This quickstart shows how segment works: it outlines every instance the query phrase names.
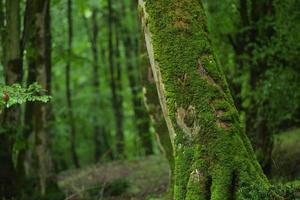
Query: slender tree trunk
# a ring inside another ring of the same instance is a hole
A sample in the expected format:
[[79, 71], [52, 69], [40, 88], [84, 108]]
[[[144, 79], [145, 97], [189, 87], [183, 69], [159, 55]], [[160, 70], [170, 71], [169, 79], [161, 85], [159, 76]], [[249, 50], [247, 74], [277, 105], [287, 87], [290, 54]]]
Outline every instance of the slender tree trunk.
[[[95, 96], [94, 101], [94, 105], [98, 110], [100, 107], [100, 84], [99, 77], [100, 79], [99, 72], [99, 60], [98, 55], [99, 57], [98, 46], [98, 36], [99, 30], [97, 22], [97, 11], [93, 9], [92, 18], [92, 32], [91, 45], [93, 57], [93, 78], [92, 76], [94, 92]], [[104, 152], [103, 151], [104, 146], [100, 143], [104, 142], [102, 137], [104, 133], [102, 132], [103, 128], [100, 123], [98, 115], [99, 115], [99, 112], [95, 112], [94, 116], [93, 117], [94, 140], [95, 144], [95, 151], [94, 155], [96, 163], [100, 159]]]
[[[3, 0], [1, 3], [2, 20], [1, 24], [1, 28], [5, 28], [2, 33], [2, 40], [4, 43], [3, 53], [5, 81], [6, 84], [9, 85], [22, 82], [23, 72], [21, 57], [20, 36], [20, 14], [19, 16], [20, 9], [19, 0], [11, 0], [5, 2], [6, 16], [6, 27], [3, 26], [4, 15], [3, 14]], [[9, 199], [15, 197], [17, 190], [17, 186], [19, 178], [16, 170], [15, 170], [12, 158], [13, 156], [13, 152], [14, 138], [17, 134], [19, 125], [20, 125], [21, 111], [20, 106], [16, 105], [8, 109], [5, 109], [3, 113], [1, 125], [5, 131], [0, 134], [0, 196]]]
[[122, 83], [122, 69], [121, 64], [120, 45], [120, 41], [119, 30], [117, 24], [115, 24], [115, 46], [114, 50], [115, 50], [114, 54], [115, 56], [115, 64], [116, 70], [115, 79], [117, 92], [116, 93], [117, 98], [116, 109], [116, 124], [119, 130], [117, 131], [119, 132], [118, 141], [122, 142], [122, 146], [121, 144], [118, 152], [124, 151], [123, 152], [121, 155], [124, 155], [125, 145], [124, 139], [123, 120], [123, 101], [122, 88], [123, 90]]
[[70, 139], [70, 146], [71, 154], [75, 167], [78, 168], [80, 167], [79, 159], [76, 150], [76, 128], [73, 110], [72, 94], [71, 89], [71, 69], [72, 57], [73, 37], [73, 32], [72, 11], [72, 0], [68, 0], [68, 8], [67, 12], [68, 26], [68, 55], [66, 67], [66, 91], [68, 115], [68, 120], [70, 127], [70, 134], [71, 132]]
[[[33, 139], [34, 131], [33, 117], [34, 117], [34, 102], [26, 102], [25, 107], [24, 122], [24, 126], [22, 132], [22, 136], [24, 141], [26, 141], [26, 148], [22, 149], [19, 153], [18, 160], [18, 170], [20, 171], [24, 170], [26, 175], [27, 176], [31, 176], [34, 174], [33, 157], [33, 149], [28, 147], [30, 147], [29, 143], [33, 143]], [[32, 41], [31, 34], [34, 27], [34, 16], [31, 11], [33, 8], [32, 1], [28, 0], [26, 2], [24, 17], [24, 22], [21, 45], [24, 50], [30, 50], [32, 47], [31, 41]], [[28, 86], [36, 82], [36, 67], [34, 63], [34, 59], [31, 54], [27, 55], [28, 66], [27, 69], [27, 78], [26, 82], [27, 86]]]
[[[90, 40], [93, 58], [93, 74], [92, 81], [93, 79], [94, 96], [95, 94], [93, 106], [97, 109], [99, 110], [100, 106], [100, 89], [99, 62], [98, 41], [98, 36], [99, 30], [97, 22], [97, 10], [94, 9], [92, 13], [92, 36]], [[98, 114], [99, 116], [99, 112], [95, 112], [93, 119], [94, 138], [95, 150], [94, 155], [95, 159], [95, 163], [99, 161], [104, 152], [104, 148], [105, 148], [103, 145], [105, 141], [103, 141], [104, 139], [103, 134], [105, 134], [106, 133], [102, 132], [104, 129], [101, 125], [99, 119]]]
[[0, 40], [1, 48], [0, 53], [1, 65], [4, 66], [5, 62], [4, 63], [5, 54], [4, 56], [5, 48], [5, 44], [4, 46], [5, 38], [5, 12], [4, 7], [5, 9], [4, 1], [2, 0], [0, 0]]
[[249, 141], [240, 125], [239, 117], [222, 71], [213, 52], [207, 30], [207, 24], [202, 2], [198, 0], [173, 0], [169, 1], [163, 0], [139, 0], [146, 42], [151, 65], [158, 91], [160, 102], [174, 148], [175, 155], [174, 192], [174, 200], [212, 199], [217, 200], [243, 199], [241, 188], [254, 184], [260, 186], [261, 190], [269, 189], [269, 183], [257, 161]]
[[115, 50], [113, 47], [113, 23], [114, 25], [113, 12], [112, 4], [111, 0], [108, 0], [108, 38], [109, 60], [109, 65], [110, 81], [110, 85], [112, 93], [112, 102], [114, 113], [115, 120], [116, 124], [116, 147], [118, 155], [124, 155], [124, 134], [122, 120], [123, 113], [122, 112], [122, 100], [120, 95], [120, 90], [119, 90], [121, 86], [117, 81], [121, 79], [120, 72], [120, 66], [114, 62], [114, 56], [117, 60], [118, 59], [117, 52], [119, 55], [119, 46], [116, 44], [117, 49]]
[[143, 102], [141, 82], [139, 74], [140, 74], [137, 68], [137, 64], [139, 63], [134, 60], [138, 60], [138, 56], [135, 52], [136, 49], [134, 45], [135, 35], [130, 33], [130, 31], [127, 26], [126, 19], [128, 16], [126, 9], [124, 0], [122, 0], [122, 9], [121, 7], [123, 21], [121, 21], [122, 38], [125, 49], [126, 62], [126, 66], [127, 74], [132, 95], [132, 102], [134, 111], [136, 127], [137, 127], [138, 135], [140, 139], [146, 155], [150, 155], [153, 154], [153, 149], [152, 138], [150, 132], [150, 118]]
[[93, 57], [92, 85], [94, 96], [93, 107], [99, 111], [93, 113], [93, 121], [94, 141], [95, 149], [94, 154], [95, 162], [97, 162], [106, 155], [111, 159], [113, 158], [112, 152], [108, 144], [107, 137], [107, 133], [105, 127], [100, 120], [99, 115], [101, 107], [101, 97], [100, 72], [99, 59], [98, 40], [99, 30], [97, 17], [97, 13], [98, 13], [97, 9], [93, 9], [92, 14], [91, 28], [89, 28], [89, 23], [87, 19], [83, 16], [87, 33], [89, 37], [90, 44]]

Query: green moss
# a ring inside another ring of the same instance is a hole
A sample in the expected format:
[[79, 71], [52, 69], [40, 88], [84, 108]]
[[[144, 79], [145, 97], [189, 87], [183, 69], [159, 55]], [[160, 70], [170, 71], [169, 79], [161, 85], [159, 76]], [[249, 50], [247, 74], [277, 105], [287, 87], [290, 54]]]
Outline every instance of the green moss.
[[[148, 14], [147, 25], [152, 35], [155, 60], [158, 64], [162, 78], [169, 116], [176, 133], [175, 144], [175, 177], [174, 200], [195, 199], [207, 199], [210, 195], [212, 200], [219, 200], [230, 199], [237, 194], [237, 189], [247, 183], [260, 184], [263, 190], [268, 188], [269, 184], [254, 156], [252, 148], [248, 139], [240, 126], [239, 116], [234, 104], [222, 71], [213, 53], [207, 31], [205, 15], [202, 4], [197, 0], [147, 0], [145, 8]], [[186, 127], [190, 130], [197, 130], [192, 134], [187, 134], [178, 122], [178, 116], [183, 118]], [[190, 114], [189, 108], [194, 107], [195, 113]], [[185, 115], [178, 115], [179, 111], [185, 111]]]

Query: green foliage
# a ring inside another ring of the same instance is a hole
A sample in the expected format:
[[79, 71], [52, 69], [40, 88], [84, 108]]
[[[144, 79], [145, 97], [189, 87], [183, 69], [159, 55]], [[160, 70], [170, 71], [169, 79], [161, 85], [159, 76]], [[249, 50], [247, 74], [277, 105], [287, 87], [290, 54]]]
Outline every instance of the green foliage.
[[258, 107], [259, 113], [265, 117], [270, 131], [274, 133], [278, 133], [282, 130], [295, 126], [300, 122], [299, 114], [300, 110], [300, 90], [299, 86], [300, 74], [296, 70], [288, 68], [287, 69], [278, 67], [266, 71], [265, 79], [260, 82], [256, 91], [252, 94], [256, 100], [257, 104], [251, 105]]
[[[214, 45], [219, 59], [223, 65], [226, 76], [237, 105], [241, 104], [239, 108], [247, 114], [249, 110], [258, 108], [258, 112], [263, 113], [262, 118], [267, 119], [267, 125], [273, 133], [278, 133], [279, 131], [296, 125], [300, 119], [299, 112], [300, 102], [299, 98], [300, 92], [299, 87], [296, 86], [300, 79], [299, 66], [300, 59], [299, 55], [300, 49], [299, 37], [300, 25], [299, 3], [295, 0], [285, 1], [275, 0], [272, 5], [274, 14], [261, 13], [258, 19], [247, 25], [241, 24], [240, 8], [239, 1], [235, 0], [228, 0], [220, 2], [205, 1], [207, 10], [210, 31]], [[240, 51], [238, 56], [230, 40], [230, 36], [239, 46], [244, 40], [246, 49]], [[257, 36], [251, 40], [245, 37], [237, 38], [250, 31], [254, 28], [257, 29]], [[258, 73], [255, 88], [250, 83], [251, 77], [253, 72]], [[257, 13], [262, 8], [257, 7]], [[257, 3], [258, 7], [263, 1]], [[248, 8], [250, 13], [251, 5]], [[254, 118], [258, 116], [248, 116]], [[255, 119], [252, 121], [259, 121]]]
[[13, 105], [18, 104], [22, 104], [29, 101], [29, 102], [33, 102], [37, 101], [47, 103], [51, 98], [50, 96], [44, 95], [45, 91], [39, 84], [36, 83], [32, 84], [27, 88], [23, 88], [20, 84], [14, 84], [10, 86], [4, 85], [0, 85], [0, 94], [2, 94], [2, 98], [0, 100], [0, 106], [6, 106], [7, 108], [12, 106]]
[[275, 140], [274, 147], [272, 154], [273, 163], [272, 170], [272, 176], [273, 182], [283, 182], [295, 180], [300, 178], [300, 141], [300, 129], [291, 129], [293, 130], [286, 131], [275, 136]]

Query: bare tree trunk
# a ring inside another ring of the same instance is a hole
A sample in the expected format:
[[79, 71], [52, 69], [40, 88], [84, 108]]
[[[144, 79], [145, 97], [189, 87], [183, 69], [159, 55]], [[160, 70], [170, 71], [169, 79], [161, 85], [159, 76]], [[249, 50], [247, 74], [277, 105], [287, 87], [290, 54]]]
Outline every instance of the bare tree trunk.
[[121, 106], [122, 100], [120, 94], [120, 90], [119, 90], [121, 85], [116, 81], [121, 78], [120, 73], [120, 66], [114, 62], [114, 56], [117, 60], [118, 59], [117, 52], [119, 55], [119, 47], [120, 46], [116, 45], [117, 50], [116, 51], [113, 47], [113, 24], [114, 24], [112, 3], [111, 0], [108, 0], [108, 10], [109, 14], [108, 19], [108, 37], [109, 59], [109, 65], [110, 81], [110, 85], [112, 93], [112, 103], [113, 107], [116, 126], [116, 146], [117, 152], [120, 156], [124, 155], [124, 134], [122, 120], [123, 115], [122, 110], [122, 104]]
[[[51, 90], [51, 41], [50, 18], [50, 0], [29, 0], [28, 5], [30, 5], [30, 17], [29, 48], [35, 52], [28, 57], [30, 66], [32, 69], [31, 79], [32, 78], [44, 88], [47, 89], [47, 92], [42, 92], [41, 95], [50, 94]], [[58, 190], [55, 173], [50, 151], [50, 142], [49, 113], [50, 107], [46, 104], [41, 102], [37, 102], [33, 105], [34, 111], [33, 122], [34, 132], [35, 150], [37, 161], [37, 166], [40, 183], [41, 194], [44, 195], [49, 192], [53, 192]]]
[[70, 133], [71, 131], [70, 140], [71, 154], [75, 167], [78, 168], [80, 167], [79, 159], [76, 150], [76, 128], [73, 110], [72, 96], [71, 87], [71, 72], [72, 54], [73, 36], [73, 32], [72, 11], [72, 0], [68, 0], [68, 9], [67, 13], [68, 25], [68, 55], [66, 67], [66, 95], [67, 99], [68, 115], [68, 119], [70, 127]]
[[[23, 72], [21, 57], [20, 36], [20, 14], [19, 16], [20, 9], [19, 0], [10, 0], [5, 2], [6, 18], [6, 25], [4, 28], [4, 10], [3, 1], [1, 1], [1, 15], [2, 17], [1, 22], [3, 47], [3, 53], [5, 81], [6, 84], [9, 85], [22, 82]], [[1, 125], [4, 130], [0, 135], [0, 196], [9, 199], [15, 197], [18, 188], [17, 186], [19, 178], [12, 159], [13, 153], [14, 138], [17, 134], [19, 130], [18, 128], [20, 124], [21, 112], [20, 106], [16, 105], [8, 109], [5, 109], [1, 117], [2, 118]]]
[[[100, 107], [100, 84], [99, 77], [100, 79], [99, 72], [99, 62], [98, 41], [98, 36], [99, 30], [97, 22], [97, 11], [93, 9], [92, 18], [92, 32], [91, 45], [93, 57], [93, 78], [92, 76], [94, 92], [95, 96], [94, 101], [94, 106], [98, 111]], [[102, 149], [104, 148], [102, 144], [101, 144], [104, 138], [100, 137], [104, 135], [103, 131], [102, 133], [103, 127], [101, 127], [98, 115], [99, 115], [99, 112], [95, 112], [94, 117], [93, 115], [94, 136], [95, 150], [94, 155], [96, 163], [100, 159], [103, 154], [104, 153]]]
[[120, 41], [119, 30], [117, 24], [115, 24], [115, 49], [114, 47], [115, 53], [114, 52], [115, 58], [116, 63], [115, 61], [116, 72], [115, 76], [116, 88], [117, 89], [116, 94], [117, 99], [116, 106], [116, 124], [118, 128], [117, 127], [119, 133], [117, 137], [117, 139], [120, 143], [119, 149], [120, 155], [124, 155], [125, 145], [124, 137], [123, 122], [123, 103], [122, 88], [123, 90], [122, 83], [122, 69], [121, 65], [120, 46]]
[[[26, 146], [28, 147], [20, 152], [18, 160], [19, 160], [19, 163], [24, 162], [24, 168], [25, 172], [28, 177], [33, 176], [33, 177], [38, 176], [35, 171], [38, 167], [37, 165], [38, 161], [35, 155], [35, 148], [28, 148], [30, 146], [34, 146], [35, 130], [35, 104], [32, 102], [26, 102], [25, 109], [23, 137], [27, 144], [32, 144]], [[35, 45], [34, 47], [35, 35], [33, 31], [35, 27], [35, 13], [37, 9], [34, 4], [33, 0], [27, 0], [26, 5], [24, 17], [24, 27], [22, 39], [22, 47], [28, 51], [34, 51]], [[28, 72], [27, 79], [27, 87], [37, 81], [36, 76], [37, 78], [37, 68], [36, 59], [33, 54], [27, 54], [28, 65], [27, 72]], [[19, 168], [23, 168], [20, 165]]]
[[4, 63], [5, 54], [4, 56], [5, 48], [5, 44], [4, 46], [5, 38], [5, 12], [4, 7], [5, 9], [4, 1], [2, 0], [0, 0], [0, 41], [1, 47], [0, 54], [1, 64], [4, 68], [5, 61]]
[[207, 199], [218, 200], [245, 199], [240, 189], [258, 185], [260, 190], [267, 192], [270, 185], [256, 159], [250, 143], [240, 124], [239, 117], [223, 73], [213, 52], [207, 30], [207, 24], [202, 2], [198, 0], [174, 0], [170, 1], [160, 0], [140, 0], [139, 3], [141, 11], [147, 47], [153, 73], [156, 84], [161, 105], [175, 153], [174, 194], [174, 200], [184, 200]]
[[111, 159], [113, 158], [112, 151], [109, 146], [107, 139], [107, 132], [103, 124], [100, 120], [99, 115], [101, 107], [101, 101], [100, 76], [99, 69], [100, 71], [99, 60], [98, 40], [99, 30], [97, 17], [98, 9], [93, 9], [92, 13], [91, 28], [89, 27], [89, 23], [87, 19], [83, 16], [87, 33], [89, 37], [90, 44], [93, 57], [92, 84], [94, 95], [93, 107], [98, 111], [93, 113], [93, 125], [95, 150], [94, 153], [95, 162], [98, 162], [102, 157], [106, 156]]
[[[134, 112], [135, 119], [134, 121], [136, 125], [138, 133], [139, 138], [147, 156], [153, 154], [153, 149], [152, 138], [150, 132], [150, 118], [148, 113], [143, 102], [142, 89], [141, 85], [140, 72], [138, 69], [139, 59], [139, 54], [136, 54], [136, 48], [134, 42], [136, 39], [136, 33], [131, 33], [126, 20], [129, 15], [126, 11], [125, 2], [122, 0], [121, 3], [121, 12], [122, 20], [120, 20], [121, 25], [121, 33], [122, 41], [125, 47], [126, 65], [127, 74], [132, 95], [132, 101]], [[140, 30], [136, 30], [137, 32]], [[134, 15], [131, 16], [135, 17]]]

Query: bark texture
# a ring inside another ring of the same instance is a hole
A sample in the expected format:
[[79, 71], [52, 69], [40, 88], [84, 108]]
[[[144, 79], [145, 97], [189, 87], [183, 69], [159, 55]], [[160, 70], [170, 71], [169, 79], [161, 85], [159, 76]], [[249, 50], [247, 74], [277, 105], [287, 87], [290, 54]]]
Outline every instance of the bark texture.
[[157, 86], [160, 102], [174, 147], [175, 155], [174, 200], [196, 200], [209, 199], [216, 200], [243, 199], [240, 188], [253, 184], [260, 185], [263, 190], [268, 189], [269, 184], [256, 159], [251, 145], [240, 124], [239, 117], [222, 71], [213, 52], [208, 35], [206, 18], [203, 7], [202, 2], [198, 0], [140, 0], [139, 2], [146, 42], [155, 82]]
[[[5, 84], [10, 85], [22, 82], [23, 72], [21, 57], [20, 34], [20, 6], [18, 0], [5, 1], [5, 5], [1, 0], [1, 29], [1, 39], [3, 42], [3, 51], [2, 64], [4, 64]], [[0, 196], [9, 199], [15, 197], [18, 189], [17, 185], [20, 179], [19, 175], [14, 167], [13, 159], [13, 147], [15, 140], [14, 140], [19, 130], [18, 128], [20, 124], [21, 110], [20, 105], [16, 105], [8, 109], [4, 109], [1, 118], [1, 129], [4, 130], [0, 135]], [[6, 26], [4, 26], [4, 19], [6, 19]], [[4, 5], [6, 11], [4, 13]]]
[[[26, 148], [22, 150], [19, 154], [19, 159], [18, 157], [19, 163], [24, 161], [24, 168], [26, 176], [36, 175], [35, 173], [33, 157], [34, 153], [32, 148], [29, 148], [29, 142], [33, 147], [34, 140], [33, 142], [34, 130], [34, 102], [26, 102], [25, 109], [24, 124], [23, 133], [23, 137], [27, 144]], [[31, 0], [26, 1], [26, 5], [24, 17], [24, 26], [22, 38], [22, 48], [28, 52], [32, 52], [33, 47], [32, 44], [33, 39], [31, 34], [33, 30], [35, 25], [34, 26], [35, 21], [34, 14], [30, 11], [34, 5], [33, 5]], [[28, 62], [27, 73], [27, 86], [29, 86], [35, 82], [36, 82], [36, 74], [37, 72], [33, 54], [25, 54]], [[23, 168], [20, 165], [19, 168]]]
[[0, 57], [2, 66], [4, 66], [4, 54], [5, 48], [3, 44], [5, 39], [5, 12], [4, 7], [5, 9], [4, 1], [1, 0], [0, 3], [0, 43], [1, 41]]
[[[49, 94], [51, 87], [49, 84], [51, 83], [50, 77], [51, 65], [51, 51], [50, 10], [50, 0], [31, 0], [29, 4], [31, 7], [30, 33], [28, 50], [32, 51], [29, 57], [29, 67], [33, 68], [35, 77], [31, 77], [44, 88], [48, 90], [40, 94], [42, 95]], [[33, 123], [35, 151], [37, 160], [37, 169], [39, 177], [39, 183], [41, 194], [44, 195], [49, 192], [53, 192], [58, 190], [53, 164], [50, 151], [50, 144], [49, 113], [49, 108], [47, 104], [40, 102], [36, 102], [33, 106], [34, 110]]]

